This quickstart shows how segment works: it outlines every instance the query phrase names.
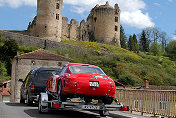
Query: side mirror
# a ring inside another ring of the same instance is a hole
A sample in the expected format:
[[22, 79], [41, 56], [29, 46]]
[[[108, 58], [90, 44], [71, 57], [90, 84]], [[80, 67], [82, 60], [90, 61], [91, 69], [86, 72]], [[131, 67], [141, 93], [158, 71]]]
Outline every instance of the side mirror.
[[19, 79], [18, 81], [23, 83], [24, 82], [23, 79]]

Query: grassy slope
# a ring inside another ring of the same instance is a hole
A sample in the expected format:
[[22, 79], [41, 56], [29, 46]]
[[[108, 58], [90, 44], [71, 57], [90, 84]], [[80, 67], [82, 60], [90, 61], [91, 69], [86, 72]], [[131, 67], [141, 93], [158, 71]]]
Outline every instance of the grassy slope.
[[[90, 48], [103, 53], [114, 54], [114, 56], [112, 57], [108, 57], [100, 55], [90, 54], [75, 55], [74, 52], [70, 51], [69, 52], [70, 57], [74, 59], [76, 61], [74, 62], [87, 63], [94, 64], [100, 66], [107, 74], [108, 75], [114, 79], [119, 81], [123, 83], [123, 84], [130, 85], [134, 86], [143, 85], [145, 79], [149, 80], [150, 84], [159, 85], [176, 85], [176, 79], [175, 81], [176, 73], [176, 68], [175, 70], [176, 65], [174, 61], [169, 60], [169, 58], [162, 56], [157, 56], [147, 55], [143, 53], [141, 53], [137, 54], [121, 48], [115, 46], [98, 43], [92, 42], [72, 41], [68, 40], [70, 41], [63, 40], [62, 42], [87, 48]], [[57, 51], [58, 54], [64, 54], [64, 52], [61, 52]]]

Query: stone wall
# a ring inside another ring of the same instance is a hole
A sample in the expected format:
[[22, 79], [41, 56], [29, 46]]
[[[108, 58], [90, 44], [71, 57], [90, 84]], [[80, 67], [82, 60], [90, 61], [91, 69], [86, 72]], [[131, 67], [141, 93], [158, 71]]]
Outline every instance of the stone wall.
[[6, 39], [15, 39], [20, 45], [29, 46], [35, 46], [40, 48], [44, 48], [46, 44], [46, 49], [51, 50], [71, 50], [75, 52], [73, 53], [79, 55], [81, 54], [85, 54], [85, 52], [96, 53], [97, 53], [97, 52], [91, 49], [84, 48], [68, 44], [65, 43], [52, 41], [44, 38], [35, 37], [21, 34], [20, 33], [16, 33], [8, 31], [5, 31], [1, 30], [0, 33], [1, 31], [4, 35]]
[[[64, 61], [57, 61], [41, 60], [37, 60], [25, 59], [15, 60], [15, 58], [12, 62], [12, 71], [11, 80], [12, 84], [11, 91], [11, 102], [19, 102], [20, 100], [20, 90], [22, 83], [17, 81], [20, 79], [21, 79], [25, 80], [25, 78], [29, 72], [33, 69], [37, 67], [58, 67], [58, 63], [62, 63], [63, 66], [65, 64], [69, 62]], [[36, 63], [33, 63], [34, 62]]]

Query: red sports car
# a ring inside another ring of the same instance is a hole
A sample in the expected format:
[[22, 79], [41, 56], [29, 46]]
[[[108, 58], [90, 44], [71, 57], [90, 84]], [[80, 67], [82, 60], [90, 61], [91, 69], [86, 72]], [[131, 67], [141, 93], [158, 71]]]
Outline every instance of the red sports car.
[[84, 98], [84, 99], [86, 102], [90, 102], [93, 100], [91, 99], [100, 100], [106, 104], [111, 104], [115, 96], [116, 87], [114, 81], [105, 74], [102, 69], [96, 66], [87, 64], [77, 64], [74, 63], [70, 64], [66, 64], [62, 69], [59, 75], [55, 75], [49, 78], [48, 81], [48, 91], [61, 97], [61, 101], [66, 101], [67, 98], [73, 98], [77, 97]]

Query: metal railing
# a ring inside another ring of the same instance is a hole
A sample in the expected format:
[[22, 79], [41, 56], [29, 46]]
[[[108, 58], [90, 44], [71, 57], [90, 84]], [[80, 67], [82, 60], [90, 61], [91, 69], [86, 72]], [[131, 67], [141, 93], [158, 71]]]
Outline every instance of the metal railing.
[[160, 115], [170, 117], [176, 117], [176, 91], [163, 91], [145, 90], [127, 90], [123, 89], [119, 90], [117, 88], [116, 93], [116, 98], [117, 98], [120, 103], [121, 101], [124, 105], [128, 105], [130, 109], [131, 113], [133, 111], [141, 112], [141, 115], [143, 115], [143, 113], [151, 114], [155, 115], [153, 116]]

